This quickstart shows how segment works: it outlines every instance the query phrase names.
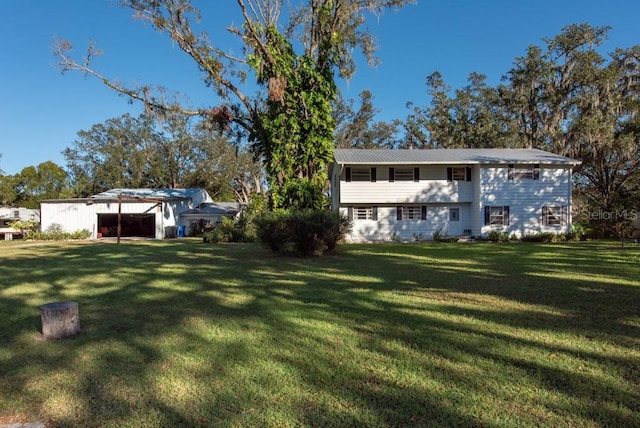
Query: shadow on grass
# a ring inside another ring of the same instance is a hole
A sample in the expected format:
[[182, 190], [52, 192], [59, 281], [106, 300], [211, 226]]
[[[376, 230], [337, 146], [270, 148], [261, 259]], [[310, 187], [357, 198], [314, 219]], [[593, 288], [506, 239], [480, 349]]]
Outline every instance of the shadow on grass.
[[[547, 424], [629, 426], [640, 423], [639, 310], [639, 253], [607, 251], [588, 245], [352, 245], [329, 257], [302, 260], [276, 257], [252, 245], [207, 246], [187, 240], [167, 242], [134, 242], [122, 244], [52, 245], [15, 251], [3, 259], [0, 310], [0, 414], [27, 414], [64, 426], [277, 426], [296, 425], [335, 426], [399, 426], [403, 425], [512, 426]], [[82, 335], [55, 343], [38, 342], [38, 305], [59, 299], [79, 302]]]

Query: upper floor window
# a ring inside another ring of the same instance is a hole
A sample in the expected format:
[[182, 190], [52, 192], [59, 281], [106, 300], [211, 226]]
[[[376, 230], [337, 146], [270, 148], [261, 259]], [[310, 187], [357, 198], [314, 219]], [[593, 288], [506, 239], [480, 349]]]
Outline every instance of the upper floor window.
[[418, 182], [420, 179], [420, 171], [418, 167], [412, 168], [407, 168], [405, 167], [401, 168], [393, 167], [389, 167], [389, 182], [400, 181], [413, 181]]
[[509, 206], [485, 206], [484, 208], [485, 212], [484, 225], [487, 226], [504, 226], [509, 225]]
[[376, 168], [355, 168], [347, 167], [345, 173], [347, 182], [356, 181], [365, 181], [376, 182]]
[[451, 182], [454, 181], [471, 181], [471, 167], [448, 167], [447, 170], [447, 181]]
[[542, 226], [561, 226], [567, 224], [568, 210], [567, 206], [542, 206]]
[[508, 169], [508, 180], [521, 180], [523, 179], [527, 180], [539, 180], [540, 174], [540, 168], [539, 164], [527, 165], [521, 165], [509, 164]]

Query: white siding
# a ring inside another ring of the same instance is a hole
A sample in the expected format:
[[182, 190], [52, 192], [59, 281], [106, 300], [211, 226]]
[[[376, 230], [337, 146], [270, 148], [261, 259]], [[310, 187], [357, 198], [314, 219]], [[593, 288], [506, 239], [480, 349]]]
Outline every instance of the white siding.
[[[346, 165], [340, 171], [336, 164], [332, 172], [332, 201], [334, 208], [347, 215], [349, 207], [377, 207], [378, 220], [354, 220], [352, 234], [348, 237], [352, 241], [381, 240], [386, 241], [394, 239], [409, 241], [419, 236], [423, 239], [431, 239], [435, 231], [439, 229], [452, 235], [470, 234], [477, 236], [497, 230], [520, 236], [528, 233], [547, 232], [563, 233], [571, 230], [571, 165], [540, 165], [539, 180], [520, 178], [508, 180], [508, 164], [476, 164], [471, 167], [471, 181], [447, 181], [447, 165], [420, 165], [419, 170], [419, 181], [389, 181], [389, 167], [400, 168], [415, 168], [408, 165], [357, 165], [356, 169], [376, 167], [376, 181], [346, 181]], [[484, 208], [488, 206], [509, 206], [509, 226], [484, 226]], [[568, 216], [565, 226], [542, 226], [542, 206], [554, 206], [567, 207]], [[396, 209], [398, 205], [424, 205], [428, 207], [427, 220], [396, 220]], [[455, 224], [449, 224], [449, 208], [459, 208], [460, 220]]]
[[[88, 202], [83, 200], [76, 202], [41, 202], [41, 230], [45, 230], [53, 224], [59, 224], [65, 232], [73, 232], [86, 229], [90, 231], [94, 239], [97, 235], [97, 228], [98, 214], [118, 214], [118, 201], [94, 201]], [[163, 239], [165, 227], [176, 225], [176, 209], [183, 210], [191, 205], [190, 201], [176, 201], [169, 203], [164, 203], [162, 209], [154, 202], [122, 202], [121, 214], [128, 214], [155, 213], [155, 238]]]
[[[377, 206], [378, 220], [352, 220], [352, 232], [346, 239], [351, 242], [380, 241], [391, 241], [396, 240], [407, 241], [432, 239], [435, 232], [439, 230], [445, 235], [457, 235], [470, 228], [470, 213], [469, 204], [428, 204], [426, 220], [417, 220], [409, 219], [397, 220], [397, 206]], [[460, 220], [453, 225], [449, 222], [449, 208], [458, 208], [460, 213]], [[349, 207], [343, 205], [339, 211], [347, 217]], [[457, 233], [453, 232], [453, 226], [460, 231]], [[420, 207], [423, 205], [414, 205]]]
[[481, 234], [481, 231], [483, 219], [483, 215], [481, 215], [481, 193], [482, 189], [481, 182], [481, 171], [482, 169], [480, 165], [474, 165], [472, 172], [473, 200], [470, 207], [470, 227], [472, 236], [477, 236]]
[[[510, 234], [521, 236], [528, 233], [549, 232], [559, 233], [569, 231], [571, 227], [570, 215], [565, 226], [542, 226], [541, 218], [543, 205], [567, 206], [570, 213], [571, 199], [571, 182], [570, 178], [571, 170], [565, 167], [540, 166], [540, 180], [520, 179], [508, 180], [508, 167], [504, 166], [482, 167], [480, 174], [480, 208], [478, 213], [481, 233], [485, 234], [493, 230], [503, 230]], [[499, 227], [484, 226], [484, 219], [483, 210], [485, 206], [509, 206], [510, 216], [509, 226]]]
[[[347, 182], [345, 169], [340, 173], [339, 203], [342, 205], [347, 204], [370, 203], [446, 203], [450, 202], [457, 203], [467, 203], [473, 201], [473, 189], [472, 182], [462, 181], [447, 182], [447, 166], [435, 165], [431, 166], [419, 166], [419, 181], [389, 181], [389, 167], [376, 167], [376, 182], [362, 181], [355, 181]], [[371, 168], [370, 165], [358, 168]]]
[[[86, 229], [92, 233], [92, 238], [96, 238], [98, 214], [118, 214], [118, 201], [105, 202], [99, 201], [93, 201], [87, 202], [83, 200], [76, 202], [41, 202], [41, 230], [45, 230], [53, 224], [59, 224], [64, 231], [70, 233]], [[164, 234], [164, 227], [175, 225], [175, 217], [170, 206], [165, 205], [165, 210], [160, 210], [155, 202], [122, 202], [121, 214], [156, 213], [156, 238], [162, 238]]]

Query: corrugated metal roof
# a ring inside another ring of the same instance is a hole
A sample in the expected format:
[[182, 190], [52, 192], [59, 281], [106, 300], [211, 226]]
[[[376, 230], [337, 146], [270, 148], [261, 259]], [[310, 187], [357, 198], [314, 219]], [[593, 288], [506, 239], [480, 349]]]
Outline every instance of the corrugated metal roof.
[[240, 207], [238, 203], [232, 202], [213, 202], [207, 203], [200, 204], [200, 206], [196, 208], [182, 212], [178, 215], [183, 216], [214, 215], [234, 215], [239, 212]]
[[92, 196], [89, 198], [98, 199], [116, 199], [121, 196], [136, 198], [144, 198], [164, 200], [177, 199], [189, 199], [194, 195], [203, 190], [197, 188], [187, 189], [161, 189], [139, 188], [135, 188], [133, 189], [112, 189]]
[[335, 149], [334, 156], [335, 161], [340, 164], [481, 164], [526, 163], [578, 165], [581, 161], [536, 149], [407, 149]]

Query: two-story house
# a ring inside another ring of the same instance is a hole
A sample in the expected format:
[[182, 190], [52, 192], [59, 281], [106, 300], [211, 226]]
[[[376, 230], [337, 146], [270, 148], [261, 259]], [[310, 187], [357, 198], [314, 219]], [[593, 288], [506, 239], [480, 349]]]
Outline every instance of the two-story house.
[[434, 149], [430, 150], [336, 149], [330, 171], [332, 206], [353, 220], [353, 230], [348, 239], [354, 241], [430, 239], [437, 230], [450, 236], [482, 236], [494, 230], [520, 236], [531, 233], [546, 232], [564, 233], [571, 230], [572, 168], [581, 161], [535, 149]]

